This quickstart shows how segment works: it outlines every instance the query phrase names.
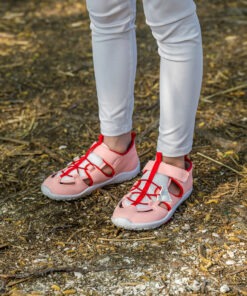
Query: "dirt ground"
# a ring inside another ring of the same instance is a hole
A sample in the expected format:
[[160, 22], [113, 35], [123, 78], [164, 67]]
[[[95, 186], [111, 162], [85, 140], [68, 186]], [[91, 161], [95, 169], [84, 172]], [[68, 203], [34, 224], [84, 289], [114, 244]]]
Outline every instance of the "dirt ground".
[[[5, 295], [218, 295], [246, 295], [247, 263], [246, 255], [247, 181], [246, 129], [247, 113], [244, 107], [247, 86], [246, 75], [247, 45], [246, 23], [246, 0], [225, 0], [196, 1], [203, 34], [204, 58], [204, 77], [201, 98], [197, 114], [194, 145], [191, 157], [195, 165], [195, 189], [189, 200], [182, 205], [169, 223], [153, 231], [132, 232], [115, 228], [110, 221], [111, 214], [118, 201], [128, 190], [133, 182], [107, 187], [94, 193], [88, 197], [74, 202], [56, 202], [44, 197], [40, 191], [40, 184], [47, 175], [65, 166], [74, 156], [82, 154], [96, 138], [99, 133], [95, 85], [92, 59], [89, 21], [84, 2], [73, 0], [10, 0], [1, 2], [0, 11], [0, 177], [1, 196], [0, 221], [0, 294]], [[159, 60], [156, 44], [145, 21], [140, 0], [137, 17], [138, 67], [135, 92], [134, 130], [138, 133], [137, 147], [142, 165], [155, 156], [159, 110], [158, 100]]]

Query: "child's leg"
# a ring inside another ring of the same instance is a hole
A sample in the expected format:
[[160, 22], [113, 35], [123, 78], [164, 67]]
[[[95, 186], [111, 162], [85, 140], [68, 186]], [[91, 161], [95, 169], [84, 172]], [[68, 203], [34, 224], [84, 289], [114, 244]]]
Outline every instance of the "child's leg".
[[168, 163], [179, 157], [187, 154], [191, 151], [192, 145], [195, 118], [201, 86], [202, 76], [202, 50], [200, 26], [195, 11], [195, 3], [191, 0], [151, 0], [143, 0], [144, 8], [147, 24], [150, 25], [153, 35], [157, 41], [159, 54], [161, 58], [160, 63], [160, 122], [158, 144], [157, 150], [161, 152]]
[[[166, 0], [165, 2], [161, 0], [152, 0], [154, 1], [143, 0], [146, 19], [158, 44], [158, 50], [160, 57], [160, 120], [158, 144], [157, 151], [162, 152], [164, 162], [184, 169], [184, 155], [188, 154], [192, 148], [195, 117], [200, 93], [202, 77], [202, 47], [200, 26], [197, 17], [193, 0]], [[172, 182], [170, 189], [173, 192], [177, 193], [178, 189]]]
[[112, 217], [112, 221], [115, 225], [129, 229], [141, 230], [155, 228], [169, 221], [179, 205], [190, 196], [193, 187], [192, 168], [192, 162], [184, 156], [190, 152], [192, 145], [195, 118], [200, 92], [202, 76], [202, 51], [200, 26], [195, 11], [195, 6], [193, 0], [143, 0], [146, 19], [158, 44], [161, 59], [160, 66], [160, 125], [157, 152], [155, 161], [149, 161], [143, 170], [144, 174], [123, 198], [117, 206]]
[[101, 129], [101, 133], [105, 136], [104, 141], [113, 149], [117, 150], [126, 149], [130, 141], [130, 132], [132, 128], [132, 118], [134, 98], [134, 84], [136, 68], [136, 53], [135, 20], [135, 15], [136, 9], [135, 0], [109, 0], [105, 1], [91, 0], [87, 0], [87, 6], [91, 22], [92, 37], [93, 57], [99, 108], [99, 114]]
[[93, 54], [94, 66], [99, 106], [99, 112], [102, 136], [100, 136], [98, 141], [94, 143], [84, 155], [75, 159], [63, 169], [54, 174], [50, 175], [42, 184], [42, 192], [47, 196], [53, 199], [60, 200], [67, 200], [76, 199], [89, 194], [93, 191], [108, 184], [119, 183], [133, 178], [139, 173], [140, 167], [134, 141], [135, 135], [130, 133], [132, 126], [132, 115], [134, 99], [133, 95], [136, 65], [135, 17], [135, 0], [87, 0], [87, 5], [91, 20]]

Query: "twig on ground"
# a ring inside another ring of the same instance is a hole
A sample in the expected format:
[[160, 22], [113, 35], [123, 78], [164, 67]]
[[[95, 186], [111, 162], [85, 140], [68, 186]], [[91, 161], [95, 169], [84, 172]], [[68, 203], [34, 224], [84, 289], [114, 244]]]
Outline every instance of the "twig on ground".
[[23, 168], [30, 163], [33, 158], [34, 157], [28, 157], [28, 158], [21, 162], [20, 163], [18, 167], [17, 165], [16, 171], [18, 171]]
[[37, 142], [30, 142], [33, 144], [37, 146], [52, 158], [60, 163], [64, 163], [64, 160], [58, 156], [48, 148], [41, 144]]
[[93, 130], [88, 124], [85, 124], [86, 129], [87, 127], [88, 132], [90, 135], [91, 136], [94, 138], [97, 136], [96, 132], [94, 131]]
[[23, 62], [19, 62], [19, 63], [8, 64], [2, 65], [1, 64], [0, 69], [8, 69], [22, 66], [24, 63]]
[[238, 193], [240, 182], [237, 178], [236, 180], [236, 185], [232, 194], [231, 197], [233, 197]]
[[9, 288], [16, 285], [26, 281], [30, 279], [31, 278], [25, 278], [23, 279], [19, 279], [15, 281], [10, 281], [6, 286]]
[[16, 144], [29, 145], [30, 143], [30, 142], [23, 140], [15, 139], [7, 137], [0, 137], [1, 142], [2, 141], [16, 143]]
[[159, 122], [158, 118], [157, 120], [154, 121], [150, 126], [150, 127], [145, 130], [139, 135], [137, 139], [137, 143], [140, 143], [142, 141], [144, 137], [150, 133], [155, 129], [157, 129]]
[[11, 246], [7, 243], [2, 244], [0, 246], [0, 250], [5, 249], [10, 247]]
[[23, 156], [27, 156], [42, 155], [43, 153], [43, 151], [39, 150], [34, 150], [36, 151], [26, 152], [17, 152], [10, 155], [9, 155], [10, 157]]
[[230, 273], [228, 273], [228, 275], [232, 275], [243, 272], [246, 270], [247, 270], [247, 266], [244, 267], [239, 269], [238, 269]]
[[98, 238], [98, 240], [107, 241], [120, 242], [135, 241], [153, 240], [157, 238], [153, 236], [151, 237], [135, 238], [124, 239], [110, 238]]
[[214, 159], [203, 154], [199, 152], [197, 152], [197, 154], [211, 161], [216, 163], [229, 169], [239, 175], [240, 175], [244, 177], [245, 175], [242, 173], [227, 165], [221, 162]]
[[240, 89], [247, 88], [247, 83], [243, 83], [245, 84], [242, 84], [238, 86], [234, 87], [221, 91], [215, 93], [211, 95], [207, 96], [201, 98], [201, 101], [212, 103], [212, 101], [210, 101], [210, 99], [216, 96], [229, 93], [233, 91], [239, 90]]
[[71, 234], [67, 240], [68, 243], [76, 234], [77, 234], [83, 231], [84, 229], [85, 231], [85, 228], [81, 228], [77, 230]]
[[153, 150], [150, 148], [148, 149], [139, 155], [139, 158], [141, 158]]
[[31, 144], [38, 147], [44, 152], [50, 156], [52, 158], [57, 161], [61, 163], [64, 163], [64, 160], [58, 156], [52, 151], [48, 148], [46, 147], [42, 144], [38, 142], [32, 141], [28, 141], [16, 139], [5, 137], [0, 137], [1, 142], [2, 141], [11, 142], [17, 144], [25, 145], [29, 145]]
[[110, 193], [109, 192], [109, 191], [102, 188], [98, 188], [97, 190], [101, 193], [110, 197], [113, 202], [115, 202], [117, 198], [117, 197], [113, 195]]
[[132, 266], [119, 266], [108, 268], [105, 267], [105, 266], [93, 268], [82, 267], [72, 266], [73, 267], [65, 266], [60, 266], [62, 267], [46, 268], [48, 269], [39, 270], [35, 270], [32, 272], [27, 273], [11, 274], [0, 274], [0, 278], [4, 280], [23, 279], [38, 277], [40, 277], [55, 273], [68, 272], [79, 272], [83, 274], [86, 274], [90, 272], [94, 272], [109, 271], [117, 270], [130, 269], [134, 267]]

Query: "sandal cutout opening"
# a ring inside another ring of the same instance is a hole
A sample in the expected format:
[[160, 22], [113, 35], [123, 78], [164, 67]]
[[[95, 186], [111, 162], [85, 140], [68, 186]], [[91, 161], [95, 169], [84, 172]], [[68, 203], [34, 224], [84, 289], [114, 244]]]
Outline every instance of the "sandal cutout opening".
[[89, 186], [91, 186], [92, 185], [89, 178], [85, 178], [87, 179], [83, 179], [84, 184], [85, 183]]
[[123, 208], [123, 203], [124, 202], [120, 201], [119, 206], [119, 208]]
[[60, 182], [60, 184], [65, 185], [72, 185], [76, 182], [72, 181], [71, 183], [67, 182], [68, 183], [62, 182]]
[[138, 212], [145, 213], [153, 211], [153, 209], [150, 209], [146, 210], [138, 210]]
[[171, 207], [169, 203], [163, 202], [161, 202], [157, 205], [160, 207], [168, 211], [168, 213], [171, 209]]
[[115, 172], [113, 168], [109, 164], [104, 161], [105, 165], [105, 166], [101, 168], [102, 171], [106, 176], [111, 177], [113, 176]]
[[192, 168], [192, 162], [186, 155], [184, 161], [185, 159], [185, 170], [190, 171]]
[[[90, 173], [94, 172], [97, 168], [98, 169], [104, 174], [108, 177], [112, 177], [114, 174], [115, 173], [113, 168], [110, 165], [106, 164], [101, 168], [98, 168], [94, 165], [92, 165], [89, 171], [90, 171]], [[89, 178], [89, 175], [88, 178], [83, 179], [83, 183], [84, 182], [89, 186], [93, 185], [93, 181]], [[85, 171], [85, 167], [84, 169], [86, 174], [88, 175], [86, 169]]]
[[173, 178], [171, 178], [171, 181], [168, 189], [169, 193], [170, 193], [176, 197], [182, 197], [184, 193], [184, 191], [182, 187], [178, 181]]
[[66, 181], [62, 181], [62, 177], [59, 182], [59, 183], [64, 185], [68, 185], [75, 184], [75, 181], [73, 176], [71, 175], [67, 175], [66, 178], [67, 176], [67, 180]]

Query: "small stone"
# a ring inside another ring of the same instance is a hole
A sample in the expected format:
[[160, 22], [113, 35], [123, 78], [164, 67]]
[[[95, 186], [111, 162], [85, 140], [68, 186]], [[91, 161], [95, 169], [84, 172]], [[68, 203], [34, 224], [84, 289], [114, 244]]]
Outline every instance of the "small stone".
[[230, 258], [234, 258], [234, 252], [230, 251], [227, 251], [227, 255], [228, 254]]
[[234, 265], [236, 262], [233, 260], [227, 260], [226, 263], [228, 265]]
[[123, 295], [123, 290], [124, 292], [123, 288], [118, 288], [115, 293], [117, 294], [115, 295]]
[[142, 291], [143, 291], [147, 288], [146, 287], [144, 284], [140, 284], [136, 286], [136, 288]]
[[78, 272], [74, 272], [74, 276], [79, 279], [82, 278], [82, 273]]
[[155, 286], [156, 289], [159, 289], [160, 287], [159, 283], [157, 281], [154, 286]]
[[104, 258], [103, 258], [98, 261], [98, 263], [103, 264], [104, 264], [110, 261], [110, 257], [109, 256]]
[[61, 145], [60, 147], [59, 145], [59, 150], [66, 149], [68, 147], [65, 145]]
[[222, 285], [220, 288], [220, 292], [222, 293], [226, 293], [230, 291], [230, 289], [228, 285], [226, 284]]
[[184, 224], [182, 228], [184, 230], [189, 230], [190, 229], [190, 225], [188, 224]]
[[133, 263], [132, 262], [132, 260], [131, 259], [126, 257], [127, 258], [123, 258], [123, 261], [129, 264]]
[[194, 280], [191, 286], [192, 291], [195, 291], [196, 292], [200, 290], [200, 286], [201, 286], [199, 282], [195, 280]]

